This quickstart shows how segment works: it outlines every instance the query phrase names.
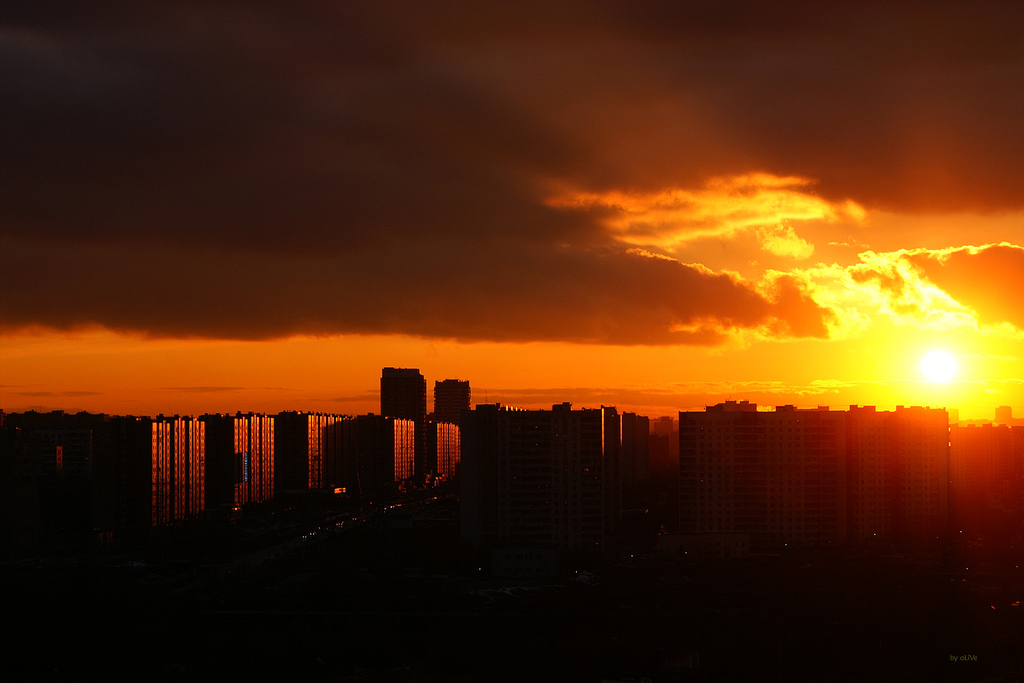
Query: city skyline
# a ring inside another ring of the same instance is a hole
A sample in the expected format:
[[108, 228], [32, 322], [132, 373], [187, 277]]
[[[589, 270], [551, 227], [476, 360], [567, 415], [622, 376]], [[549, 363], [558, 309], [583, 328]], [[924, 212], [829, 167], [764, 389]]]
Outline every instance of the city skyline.
[[[10, 611], [31, 637], [53, 613], [60, 613], [73, 645], [43, 654], [18, 644], [7, 668], [27, 675], [70, 670], [165, 679], [168, 660], [181, 673], [294, 677], [309, 671], [375, 680], [446, 678], [515, 681], [559, 668], [569, 677], [627, 681], [707, 672], [710, 678], [817, 680], [838, 670], [851, 680], [886, 680], [1013, 677], [1020, 664], [1020, 562], [1024, 426], [948, 426], [944, 409], [758, 410], [753, 404], [733, 401], [680, 415], [676, 452], [663, 432], [612, 408], [576, 409], [565, 403], [534, 411], [483, 405], [461, 414], [465, 437], [437, 432], [438, 460], [454, 478], [412, 477], [414, 421], [375, 415], [346, 418], [294, 414], [155, 419], [53, 414], [6, 415], [3, 436], [4, 552]], [[139, 623], [168, 623], [182, 638], [154, 635]], [[95, 628], [97, 618], [124, 628]], [[408, 368], [397, 379], [419, 378]], [[678, 462], [678, 481], [666, 473]]]
[[[13, 2], [0, 11], [2, 63], [0, 190], [0, 408], [9, 412], [52, 409], [139, 415], [303, 411], [358, 415], [376, 411], [381, 367], [419, 368], [427, 380], [469, 379], [475, 404], [613, 406], [654, 418], [735, 399], [773, 406], [925, 406], [958, 410], [962, 419], [990, 419], [999, 405], [1024, 413], [1024, 133], [1024, 10], [1019, 3], [903, 4], [880, 13], [857, 3], [812, 4], [562, 3], [518, 6], [452, 2], [444, 13], [414, 2], [387, 9], [307, 2], [272, 8], [174, 2], [89, 12]], [[957, 367], [921, 366], [932, 351], [946, 351]]]
[[[78, 407], [72, 398], [68, 405], [33, 405], [12, 409], [0, 406], [6, 414], [62, 412], [68, 414], [81, 413], [116, 416], [165, 417], [197, 417], [205, 415], [262, 414], [296, 413], [314, 415], [356, 416], [361, 415], [387, 415], [390, 411], [383, 409], [380, 389], [368, 391], [357, 399], [338, 399], [358, 408], [348, 411], [327, 409], [305, 405], [291, 405], [281, 408], [251, 408], [253, 401], [246, 402], [240, 387], [197, 387], [199, 394], [221, 390], [237, 394], [237, 403], [211, 409], [187, 411], [174, 409], [166, 398], [152, 398], [145, 403], [156, 408], [151, 411], [128, 412]], [[745, 394], [730, 394], [716, 402], [696, 403], [675, 408], [668, 404], [656, 407], [654, 412], [645, 413], [640, 409], [641, 416], [652, 419], [668, 418], [675, 420], [679, 413], [702, 411], [717, 404], [738, 402], [754, 404], [760, 412], [772, 412], [786, 408], [843, 410], [862, 406], [890, 410], [896, 407], [920, 407], [946, 410], [959, 421], [1016, 425], [1022, 418], [1020, 412], [1007, 405], [992, 406], [987, 414], [963, 415], [956, 406], [897, 403], [890, 405], [868, 402], [843, 405], [808, 402], [784, 403], [771, 402], [772, 392], [752, 392]], [[482, 397], [477, 401], [475, 394], [469, 408], [481, 405], [493, 405], [529, 410], [547, 410], [553, 405], [568, 404], [586, 409], [605, 407], [617, 408], [626, 412], [636, 411], [639, 404], [628, 403], [630, 392], [622, 392], [628, 401], [617, 401], [614, 392], [592, 392], [558, 388], [521, 392], [511, 391], [512, 401], [506, 400], [506, 391], [479, 390]], [[470, 380], [437, 380], [427, 396], [427, 403], [434, 405], [437, 385], [456, 382], [469, 385]], [[751, 396], [767, 396], [770, 402], [759, 402]], [[441, 419], [431, 410], [425, 414], [435, 420]], [[407, 368], [414, 373], [419, 373], [419, 368]], [[380, 369], [376, 384], [380, 385]], [[167, 409], [158, 408], [166, 402]], [[569, 400], [574, 396], [584, 400]], [[708, 393], [709, 399], [718, 394]]]

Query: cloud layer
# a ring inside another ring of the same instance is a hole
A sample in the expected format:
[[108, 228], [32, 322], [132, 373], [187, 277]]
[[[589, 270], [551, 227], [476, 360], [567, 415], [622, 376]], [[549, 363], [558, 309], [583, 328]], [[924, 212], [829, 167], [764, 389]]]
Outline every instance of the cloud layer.
[[[72, 3], [13, 3], [0, 13], [0, 159], [3, 257], [0, 321], [5, 327], [98, 325], [160, 336], [270, 338], [298, 334], [397, 332], [473, 340], [556, 340], [624, 344], [718, 343], [738, 330], [773, 337], [824, 337], [837, 322], [834, 308], [813, 297], [807, 277], [769, 274], [758, 280], [656, 257], [697, 236], [751, 234], [769, 257], [805, 261], [816, 249], [801, 233], [802, 220], [857, 220], [874, 209], [903, 212], [1024, 210], [1024, 138], [1018, 130], [1024, 113], [1024, 7], [1019, 3], [903, 3], [882, 15], [857, 3], [784, 3], [761, 9], [727, 3], [486, 3], [397, 3], [359, 8], [348, 3], [113, 3], [87, 11]], [[995, 300], [967, 273], [980, 262], [1008, 288], [1020, 282], [1013, 249], [907, 258], [928, 280], [981, 317], [1021, 326], [1020, 311]]]
[[[820, 317], [829, 313], [813, 302], [797, 282], [781, 278], [757, 288], [733, 276], [670, 260], [614, 249], [531, 249], [512, 243], [499, 250], [491, 246], [447, 251], [440, 245], [426, 241], [386, 251], [314, 257], [130, 247], [82, 246], [60, 255], [53, 246], [37, 242], [13, 243], [21, 258], [7, 260], [2, 277], [6, 291], [18, 293], [4, 300], [6, 322], [36, 322], [59, 328], [83, 327], [98, 321], [109, 328], [161, 336], [257, 339], [301, 334], [404, 333], [471, 340], [552, 340], [620, 344], [715, 344], [733, 330], [763, 328], [781, 335], [825, 336]], [[40, 268], [57, 260], [61, 266], [47, 269], [45, 288], [37, 284]]]

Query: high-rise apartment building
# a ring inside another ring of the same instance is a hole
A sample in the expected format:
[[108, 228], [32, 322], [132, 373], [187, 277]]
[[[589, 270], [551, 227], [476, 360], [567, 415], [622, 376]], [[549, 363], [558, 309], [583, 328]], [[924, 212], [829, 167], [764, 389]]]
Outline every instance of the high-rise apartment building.
[[197, 516], [205, 509], [205, 426], [202, 421], [189, 417], [166, 417], [160, 416], [152, 421], [151, 468], [152, 485], [151, 508], [152, 526], [160, 526]]
[[92, 543], [103, 539], [116, 541], [137, 538], [149, 532], [152, 524], [152, 419], [136, 417], [111, 417], [100, 414], [28, 411], [5, 416], [2, 447], [6, 474], [0, 477], [0, 497], [3, 501], [3, 525], [10, 548], [44, 539], [46, 543]]
[[380, 392], [381, 400], [381, 414], [386, 417], [396, 418], [413, 421], [415, 440], [414, 453], [414, 478], [422, 482], [426, 474], [433, 472], [435, 468], [434, 463], [427, 463], [426, 432], [427, 405], [426, 396], [426, 381], [418, 369], [385, 367], [382, 372]]
[[106, 501], [99, 525], [100, 529], [109, 529], [117, 536], [136, 538], [148, 533], [152, 525], [152, 418], [134, 416], [112, 418], [94, 427], [95, 458], [98, 485], [102, 487], [101, 495]]
[[360, 497], [364, 502], [394, 491], [412, 481], [414, 476], [414, 463], [415, 423], [411, 420], [400, 419], [371, 414], [344, 418], [330, 426], [336, 446], [336, 457], [329, 461], [328, 485], [345, 488], [351, 495]]
[[175, 513], [179, 519], [197, 517], [205, 508], [205, 435], [204, 426], [197, 418], [183, 417], [176, 420], [174, 427], [176, 484]]
[[36, 508], [41, 528], [62, 543], [73, 543], [75, 538], [82, 538], [92, 526], [95, 503], [93, 492], [94, 484], [92, 431], [73, 423], [53, 428], [32, 430], [28, 435], [28, 451], [32, 468], [31, 476], [38, 496]]
[[755, 404], [731, 401], [706, 408], [705, 412], [680, 412], [679, 417], [680, 467], [680, 532], [686, 534], [742, 534], [748, 537], [751, 548], [840, 545], [846, 540], [845, 509], [844, 414], [826, 409], [800, 410], [786, 405], [773, 412], [758, 411]]
[[894, 412], [878, 411], [872, 406], [851, 406], [847, 414], [847, 443], [846, 447], [849, 535], [851, 542], [885, 539], [904, 541], [940, 540], [948, 531], [949, 432], [948, 415], [944, 409], [898, 406]]
[[464, 413], [461, 427], [462, 449], [461, 493], [463, 539], [482, 547], [534, 548], [567, 551], [601, 549], [619, 533], [621, 512], [620, 453], [620, 419], [615, 408], [573, 410], [567, 402], [547, 410], [516, 410], [494, 405], [478, 405], [473, 411]]
[[729, 401], [698, 412], [680, 412], [680, 532], [687, 534], [731, 533], [748, 535], [750, 548], [797, 546], [825, 547], [875, 539], [922, 541], [942, 536], [947, 526], [948, 430], [946, 410], [898, 407], [895, 412], [883, 412], [867, 407], [835, 412], [824, 407], [806, 410], [783, 406], [771, 411], [758, 410], [754, 403]]
[[436, 464], [436, 481], [453, 481], [458, 473], [461, 454], [461, 435], [459, 425], [448, 422], [431, 421], [428, 426], [429, 443], [433, 450], [430, 457]]
[[328, 487], [327, 474], [329, 463], [336, 455], [335, 430], [331, 427], [344, 418], [339, 415], [288, 411], [275, 415], [275, 485], [278, 494], [291, 490], [313, 490]]
[[622, 441], [621, 446], [622, 474], [622, 483], [627, 489], [648, 479], [650, 422], [648, 417], [629, 412], [623, 412], [621, 418]]
[[671, 477], [678, 480], [679, 470], [679, 434], [675, 418], [664, 416], [649, 422], [650, 430], [648, 441], [648, 471], [650, 478]]
[[1006, 541], [1019, 541], [1020, 521], [1024, 516], [1024, 427], [986, 424], [981, 426], [951, 426], [950, 431], [950, 515], [956, 531], [965, 533], [969, 538], [984, 537]]
[[453, 379], [446, 379], [442, 381], [435, 381], [434, 388], [434, 421], [451, 423], [456, 425], [460, 424], [460, 416], [463, 410], [469, 410], [471, 405], [471, 394], [469, 381]]
[[205, 415], [200, 418], [205, 424], [207, 487], [207, 507], [237, 506], [271, 500], [275, 494], [274, 481], [275, 422], [273, 416], [239, 413], [234, 416], [226, 415]]

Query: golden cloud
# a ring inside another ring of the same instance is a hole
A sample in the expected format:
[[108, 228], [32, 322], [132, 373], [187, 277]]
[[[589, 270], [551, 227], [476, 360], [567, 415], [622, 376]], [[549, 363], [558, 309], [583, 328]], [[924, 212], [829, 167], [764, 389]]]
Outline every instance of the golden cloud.
[[790, 275], [803, 278], [815, 301], [836, 313], [830, 323], [830, 337], [847, 336], [867, 327], [876, 315], [885, 316], [898, 326], [910, 326], [930, 330], [970, 329], [1015, 336], [1024, 332], [1024, 316], [1018, 304], [1019, 293], [1024, 290], [1024, 247], [1002, 242], [997, 245], [969, 246], [940, 249], [905, 249], [889, 252], [864, 251], [858, 255], [859, 263], [847, 266], [820, 264], [816, 267], [793, 271]]
[[865, 217], [864, 209], [851, 201], [831, 203], [810, 193], [811, 180], [795, 176], [778, 176], [762, 173], [713, 178], [699, 190], [669, 189], [656, 192], [627, 192], [621, 191], [568, 193], [548, 200], [548, 206], [568, 210], [599, 210], [605, 213], [603, 224], [614, 239], [634, 246], [657, 248], [672, 252], [687, 242], [708, 237], [733, 237], [741, 233], [753, 232], [764, 250], [777, 255], [806, 259], [813, 254], [814, 246], [797, 236], [791, 221], [836, 220], [841, 218], [858, 221]]
[[788, 256], [800, 260], [809, 258], [814, 253], [814, 246], [798, 236], [795, 231], [789, 224], [770, 225], [758, 227], [755, 232], [763, 250], [778, 256]]
[[937, 250], [914, 250], [906, 253], [904, 257], [925, 278], [971, 311], [980, 324], [991, 325], [1009, 324], [1024, 332], [1024, 309], [1020, 304], [1021, 294], [1024, 290], [1024, 247], [1005, 242], [980, 246], [967, 246]]
[[899, 325], [908, 325], [937, 330], [965, 327], [976, 327], [976, 320], [969, 310], [940, 288], [927, 279], [919, 268], [909, 259], [907, 249], [894, 252], [880, 253], [869, 251], [858, 254], [862, 262], [847, 269], [852, 285], [860, 289], [882, 314], [886, 315]]

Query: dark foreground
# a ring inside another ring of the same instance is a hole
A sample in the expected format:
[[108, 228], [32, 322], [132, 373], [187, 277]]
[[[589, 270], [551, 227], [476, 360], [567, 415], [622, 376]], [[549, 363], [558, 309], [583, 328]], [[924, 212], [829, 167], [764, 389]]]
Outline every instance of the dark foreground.
[[5, 616], [16, 632], [6, 640], [5, 677], [9, 680], [103, 680], [172, 681], [196, 679], [354, 681], [664, 681], [685, 680], [724, 681], [1019, 681], [1024, 642], [1021, 562], [1014, 549], [961, 548], [934, 555], [807, 553], [695, 565], [655, 559], [627, 563], [566, 566], [558, 580], [527, 582], [486, 578], [474, 557], [460, 548], [454, 523], [398, 531], [364, 523], [310, 539], [279, 542], [258, 561], [217, 561], [37, 560], [7, 563], [2, 570]]

